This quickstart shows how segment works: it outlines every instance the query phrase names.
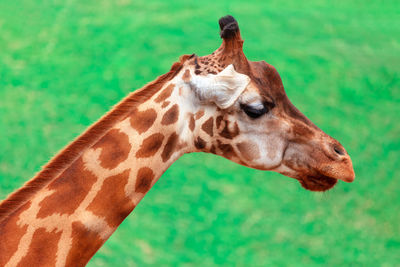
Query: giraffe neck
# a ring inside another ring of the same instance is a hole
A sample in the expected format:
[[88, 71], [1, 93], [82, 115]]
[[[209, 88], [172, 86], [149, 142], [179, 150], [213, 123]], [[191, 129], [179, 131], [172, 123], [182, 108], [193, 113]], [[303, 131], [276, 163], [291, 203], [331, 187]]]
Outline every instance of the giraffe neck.
[[38, 192], [0, 223], [0, 266], [13, 266], [29, 264], [44, 266], [51, 265], [62, 266], [66, 265], [77, 266], [85, 265], [94, 254], [116, 229], [125, 218], [135, 207], [168, 167], [184, 153], [192, 150], [188, 144], [193, 142], [187, 138], [187, 132], [191, 130], [188, 114], [173, 99], [177, 100], [181, 91], [171, 82], [145, 102], [138, 105], [130, 113], [107, 130], [104, 136], [92, 145], [83, 150], [79, 157], [46, 186]]

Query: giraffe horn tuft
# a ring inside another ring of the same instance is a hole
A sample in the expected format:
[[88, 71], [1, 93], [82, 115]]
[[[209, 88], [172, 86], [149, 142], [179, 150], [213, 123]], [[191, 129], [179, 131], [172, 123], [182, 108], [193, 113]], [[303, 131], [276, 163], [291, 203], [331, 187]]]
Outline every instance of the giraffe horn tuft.
[[220, 18], [219, 20], [220, 30], [221, 30], [220, 33], [221, 38], [225, 39], [229, 39], [234, 38], [239, 31], [239, 28], [238, 23], [234, 17], [230, 15], [226, 15], [226, 16]]

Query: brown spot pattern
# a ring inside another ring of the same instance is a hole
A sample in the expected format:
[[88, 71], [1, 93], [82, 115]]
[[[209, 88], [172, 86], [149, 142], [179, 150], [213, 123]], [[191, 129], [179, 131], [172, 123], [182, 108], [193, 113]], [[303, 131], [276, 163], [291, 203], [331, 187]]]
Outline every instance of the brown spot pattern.
[[204, 110], [199, 110], [201, 111], [196, 112], [195, 117], [196, 120], [200, 119], [204, 114]]
[[144, 168], [139, 169], [137, 176], [135, 187], [135, 191], [139, 193], [146, 193], [151, 187], [152, 182], [154, 178], [154, 174], [152, 170], [151, 169], [147, 167], [142, 167]]
[[218, 134], [221, 136], [228, 139], [232, 139], [238, 135], [239, 133], [238, 123], [237, 125], [236, 121], [233, 126], [233, 129], [230, 130], [229, 127], [230, 122], [226, 121], [225, 126], [221, 132]]
[[154, 155], [158, 150], [161, 147], [164, 137], [165, 136], [159, 133], [155, 133], [144, 140], [140, 148], [136, 153], [136, 157], [141, 158], [150, 157]]
[[261, 156], [260, 155], [259, 149], [257, 145], [251, 142], [241, 142], [236, 145], [241, 155], [245, 160], [250, 161], [256, 159], [257, 159]]
[[164, 102], [161, 107], [163, 108], [167, 107], [170, 103], [170, 101], [164, 101]]
[[40, 208], [37, 217], [39, 218], [43, 218], [55, 213], [64, 214], [72, 214], [77, 208], [83, 200], [97, 179], [91, 172], [85, 169], [82, 158], [80, 157], [54, 181], [49, 186], [49, 190], [54, 190], [53, 194], [46, 197], [40, 203]]
[[214, 154], [216, 154], [216, 147], [213, 145], [215, 144], [213, 144], [210, 149], [210, 152]]
[[197, 137], [197, 138], [194, 143], [195, 147], [200, 150], [205, 148], [206, 144], [206, 143], [201, 137]]
[[210, 117], [207, 121], [206, 120], [202, 126], [203, 131], [207, 133], [208, 135], [213, 136], [213, 124], [214, 118], [212, 117]]
[[145, 102], [150, 99], [176, 76], [183, 67], [184, 62], [193, 56], [186, 55], [181, 57], [180, 61], [173, 64], [169, 72], [160, 76], [155, 80], [133, 94], [127, 97], [106, 115], [86, 131], [78, 138], [59, 153], [31, 180], [27, 182], [24, 186], [12, 194], [6, 199], [0, 203], [0, 220], [15, 211], [31, 197], [45, 187], [57, 177], [64, 169], [69, 167], [76, 159], [78, 154], [83, 150], [91, 146], [97, 140], [106, 134], [115, 123], [127, 117], [131, 111], [141, 103]]
[[178, 139], [178, 135], [174, 132], [175, 133], [171, 134], [167, 141], [166, 146], [165, 144], [164, 149], [161, 155], [163, 162], [166, 162], [171, 156], [172, 155], [177, 144]]
[[223, 116], [217, 116], [216, 121], [216, 129], [219, 129], [221, 125], [222, 119], [223, 121]]
[[157, 117], [157, 112], [153, 109], [147, 109], [149, 110], [141, 111], [143, 112], [137, 110], [133, 112], [130, 118], [130, 122], [132, 127], [140, 134], [146, 132], [153, 124]]
[[229, 144], [225, 144], [218, 140], [217, 139], [218, 147], [221, 151], [222, 155], [227, 158], [230, 159], [235, 156], [236, 156], [236, 152], [235, 154], [233, 147]]
[[[218, 50], [217, 51], [213, 53], [210, 55], [201, 57], [196, 61], [195, 62], [196, 66], [196, 70], [195, 73], [198, 74], [208, 74], [206, 73], [216, 74], [221, 71], [229, 64], [233, 63], [231, 57], [227, 57], [223, 54], [227, 52], [226, 51]], [[241, 67], [240, 65], [236, 67]]]
[[99, 234], [86, 228], [81, 222], [76, 221], [72, 223], [72, 231], [71, 235], [72, 239], [71, 249], [68, 254], [66, 262], [66, 266], [85, 266], [87, 263], [105, 241], [99, 235]]
[[171, 96], [172, 93], [175, 86], [174, 84], [169, 84], [158, 96], [154, 101], [157, 103], [160, 103], [166, 99]]
[[25, 233], [28, 226], [26, 225], [19, 226], [17, 223], [19, 219], [20, 214], [26, 210], [31, 206], [29, 202], [25, 204], [17, 211], [13, 215], [8, 217], [0, 222], [0, 235], [1, 239], [0, 244], [0, 266], [5, 266], [5, 265], [16, 251], [18, 247], [20, 241], [22, 237]]
[[190, 71], [187, 69], [186, 69], [182, 77], [183, 81], [188, 82], [189, 82], [191, 78]]
[[175, 104], [165, 113], [162, 119], [161, 124], [166, 125], [168, 125], [174, 123], [178, 120], [179, 112], [179, 108], [177, 104]]
[[193, 133], [195, 126], [195, 122], [194, 115], [192, 114], [190, 114], [189, 128]]
[[60, 239], [62, 232], [55, 232], [57, 231], [49, 232], [44, 228], [39, 228], [34, 232], [30, 246], [27, 253], [21, 260], [17, 266], [55, 266], [56, 262], [56, 255], [58, 247], [57, 245]]
[[92, 211], [96, 215], [100, 217], [104, 217], [108, 224], [112, 227], [117, 227], [131, 212], [135, 206], [130, 199], [131, 198], [126, 197], [125, 191], [125, 187], [128, 182], [130, 170], [127, 170], [115, 176], [108, 177], [104, 182], [100, 190], [88, 207], [88, 210]]
[[127, 135], [123, 133], [116, 129], [110, 131], [93, 146], [93, 148], [102, 148], [101, 153], [99, 158], [100, 160], [101, 166], [108, 169], [112, 169], [118, 166], [122, 162], [128, 158], [129, 153], [131, 149], [131, 144], [129, 143], [129, 139]]

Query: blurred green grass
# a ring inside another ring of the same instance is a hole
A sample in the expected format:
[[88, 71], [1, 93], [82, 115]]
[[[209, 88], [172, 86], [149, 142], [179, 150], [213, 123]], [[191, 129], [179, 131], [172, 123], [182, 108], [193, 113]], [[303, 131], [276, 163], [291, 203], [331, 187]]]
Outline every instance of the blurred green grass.
[[205, 154], [185, 155], [169, 169], [134, 211], [92, 260], [88, 266], [216, 266], [394, 266], [400, 264], [400, 170], [400, 63], [400, 17], [398, 1], [341, 1], [335, 4], [323, 0], [299, 1], [169, 1], [117, 0], [113, 1], [49, 0], [0, 1], [0, 199], [4, 198], [28, 179], [59, 150], [108, 110], [124, 96], [167, 71], [172, 63], [182, 54], [208, 55], [220, 45], [217, 20], [223, 15], [233, 14], [239, 22], [245, 43], [245, 52], [250, 60], [265, 60], [275, 66], [281, 74], [287, 92], [293, 103], [326, 132], [341, 141], [352, 157], [357, 177], [353, 184], [340, 183], [331, 191], [321, 194], [304, 191], [296, 181], [277, 174], [257, 171], [234, 164], [216, 156]]

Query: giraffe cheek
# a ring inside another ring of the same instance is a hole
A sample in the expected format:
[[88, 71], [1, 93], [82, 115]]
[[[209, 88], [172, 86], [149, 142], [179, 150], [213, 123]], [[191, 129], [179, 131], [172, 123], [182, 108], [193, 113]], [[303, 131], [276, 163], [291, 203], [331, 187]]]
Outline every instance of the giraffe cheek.
[[287, 146], [287, 145], [286, 141], [279, 136], [275, 136], [273, 135], [268, 137], [268, 142], [267, 142], [265, 147], [264, 148], [266, 155], [266, 159], [267, 163], [270, 167], [268, 168], [272, 168], [274, 166], [281, 164], [285, 150]]
[[241, 142], [236, 145], [241, 155], [246, 161], [250, 162], [256, 160], [260, 158], [260, 152], [258, 147], [257, 144], [256, 144], [252, 142]]

